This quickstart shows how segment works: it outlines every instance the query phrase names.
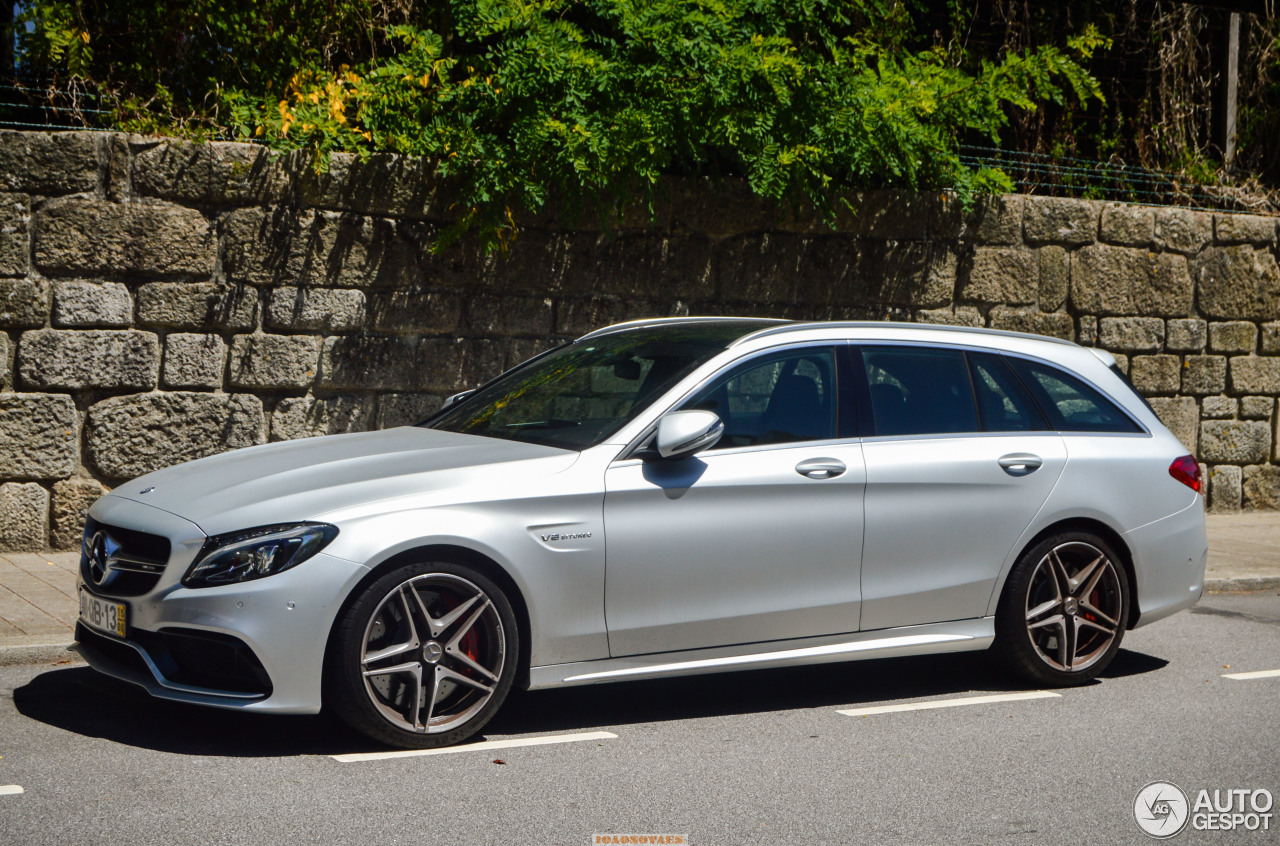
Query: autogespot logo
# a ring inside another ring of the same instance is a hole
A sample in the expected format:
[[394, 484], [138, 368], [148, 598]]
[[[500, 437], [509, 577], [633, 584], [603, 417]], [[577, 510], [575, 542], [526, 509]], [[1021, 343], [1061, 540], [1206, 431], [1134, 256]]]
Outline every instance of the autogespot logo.
[[1184, 830], [1189, 818], [1188, 798], [1181, 789], [1172, 783], [1158, 781], [1147, 784], [1139, 791], [1134, 802], [1134, 816], [1141, 830], [1152, 838], [1163, 839], [1172, 837]]

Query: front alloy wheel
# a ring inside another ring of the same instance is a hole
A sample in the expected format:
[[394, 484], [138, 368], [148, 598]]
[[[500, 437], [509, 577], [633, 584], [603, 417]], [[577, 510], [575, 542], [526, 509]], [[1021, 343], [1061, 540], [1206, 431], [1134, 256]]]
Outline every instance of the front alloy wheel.
[[1123, 566], [1105, 542], [1091, 534], [1071, 533], [1047, 539], [1023, 556], [1012, 571], [996, 616], [997, 648], [1011, 669], [1034, 682], [1061, 685], [1081, 684], [1099, 675], [1117, 652], [1125, 630], [1129, 586]]
[[459, 565], [439, 563], [413, 565], [391, 572], [366, 589], [351, 606], [335, 633], [327, 700], [333, 703], [338, 714], [356, 729], [388, 744], [423, 749], [455, 743], [477, 732], [495, 713], [511, 687], [518, 652], [514, 617], [503, 593], [481, 574]]

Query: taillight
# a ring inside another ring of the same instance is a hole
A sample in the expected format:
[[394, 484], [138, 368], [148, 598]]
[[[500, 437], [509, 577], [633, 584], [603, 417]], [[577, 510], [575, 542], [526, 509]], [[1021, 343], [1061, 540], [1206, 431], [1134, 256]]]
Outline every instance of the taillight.
[[1174, 460], [1169, 467], [1169, 473], [1173, 478], [1186, 485], [1196, 492], [1201, 492], [1202, 480], [1200, 467], [1193, 455], [1185, 455]]

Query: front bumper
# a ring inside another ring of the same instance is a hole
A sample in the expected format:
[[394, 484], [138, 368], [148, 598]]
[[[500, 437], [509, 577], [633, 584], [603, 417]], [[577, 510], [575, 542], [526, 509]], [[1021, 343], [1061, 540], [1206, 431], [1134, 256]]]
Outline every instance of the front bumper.
[[317, 713], [320, 708], [324, 650], [341, 603], [368, 570], [362, 565], [322, 553], [283, 573], [241, 584], [195, 589], [182, 587], [180, 580], [196, 557], [205, 537], [195, 524], [153, 507], [109, 495], [94, 505], [90, 515], [101, 524], [168, 536], [173, 552], [155, 587], [140, 596], [108, 597], [128, 605], [128, 627], [125, 640], [78, 627], [79, 651], [96, 670], [141, 686], [159, 698], [239, 710], [284, 713]]

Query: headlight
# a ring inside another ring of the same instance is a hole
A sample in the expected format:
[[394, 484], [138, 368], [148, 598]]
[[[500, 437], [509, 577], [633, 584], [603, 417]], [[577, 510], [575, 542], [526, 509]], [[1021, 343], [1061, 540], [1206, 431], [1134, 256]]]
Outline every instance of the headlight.
[[206, 541], [199, 556], [182, 580], [183, 585], [191, 588], [208, 587], [249, 581], [282, 572], [310, 558], [330, 543], [339, 534], [336, 526], [320, 523], [300, 523], [262, 527], [210, 537]]

